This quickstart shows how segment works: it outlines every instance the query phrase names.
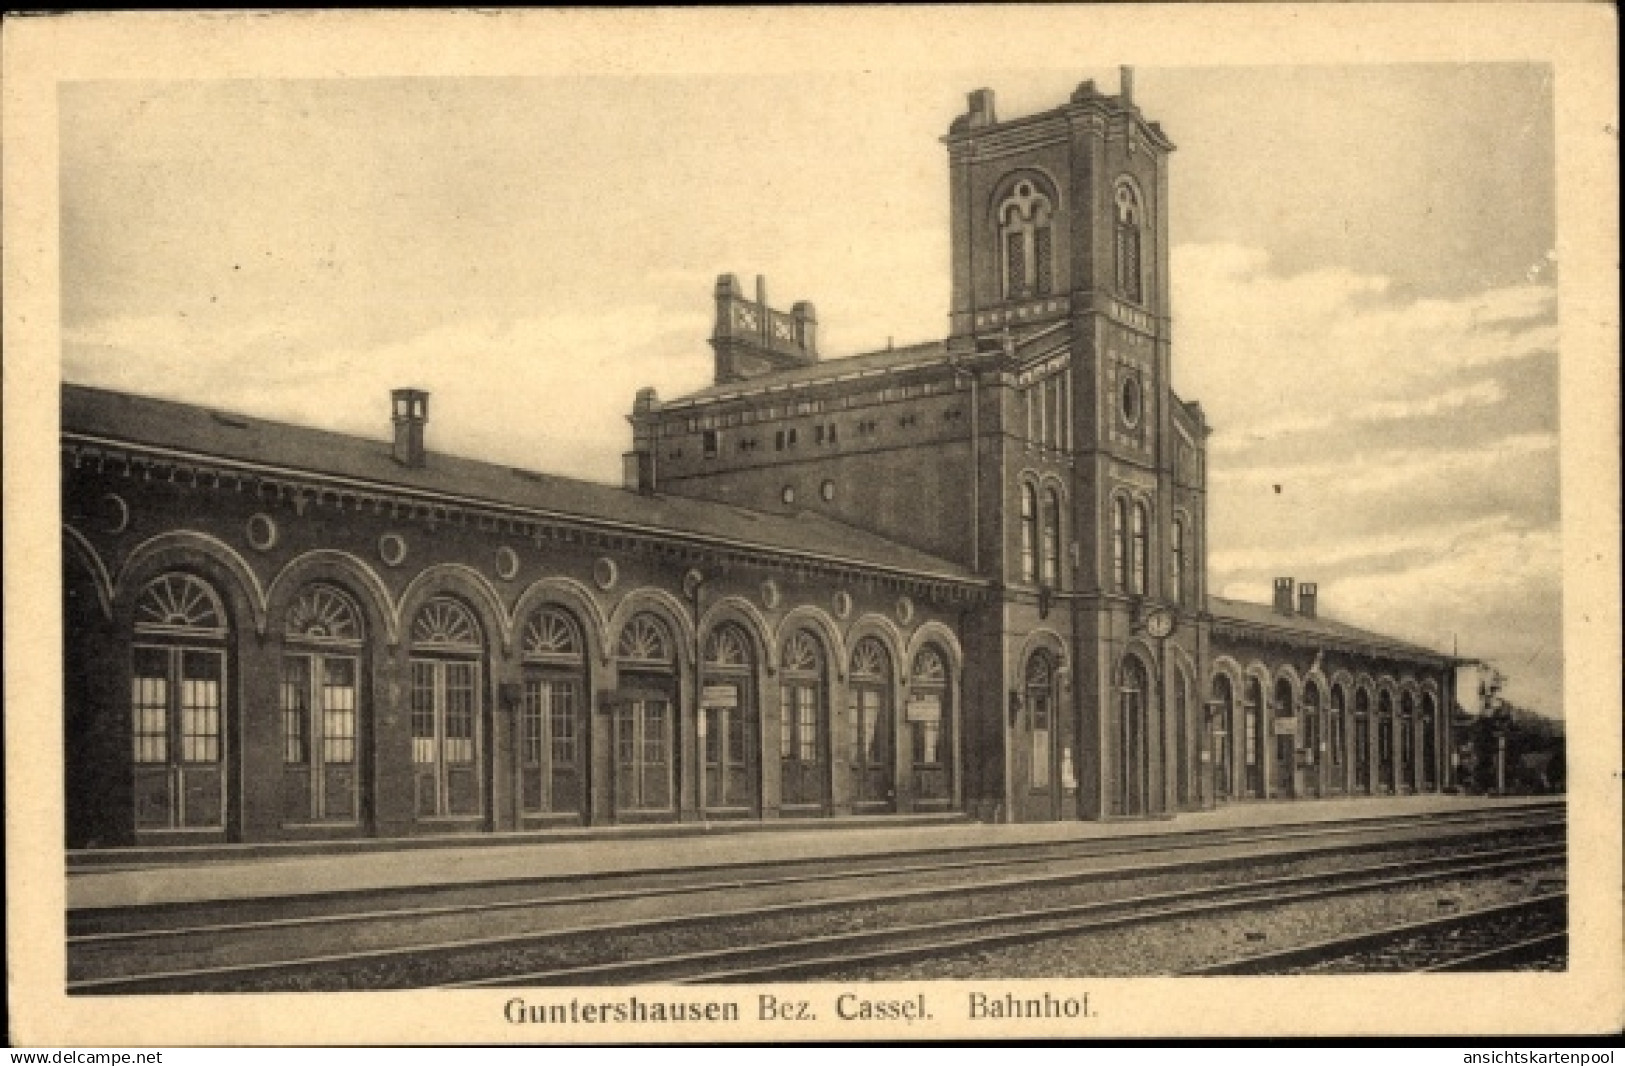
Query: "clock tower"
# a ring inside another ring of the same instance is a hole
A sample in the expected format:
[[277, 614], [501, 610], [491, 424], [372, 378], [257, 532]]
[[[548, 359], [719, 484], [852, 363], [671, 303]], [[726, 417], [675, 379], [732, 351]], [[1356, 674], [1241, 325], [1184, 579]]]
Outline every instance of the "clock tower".
[[[1008, 676], [1027, 677], [1031, 655], [1047, 640], [1062, 671], [1059, 725], [1013, 714], [1016, 731], [1010, 797], [1025, 817], [1151, 816], [1202, 802], [1189, 770], [1203, 739], [1198, 679], [1206, 641], [1201, 626], [1206, 518], [1202, 488], [1206, 427], [1199, 407], [1173, 395], [1168, 297], [1168, 165], [1174, 145], [1134, 102], [1132, 72], [1125, 67], [1117, 94], [1103, 93], [1089, 80], [1064, 105], [1040, 114], [1000, 121], [991, 90], [971, 93], [945, 140], [950, 162], [952, 293], [950, 346], [964, 353], [1001, 353], [983, 378], [1000, 399], [1001, 436], [997, 457], [979, 456], [1004, 489], [1004, 510], [1015, 519], [992, 532], [991, 555], [1002, 556], [1007, 589], [1004, 645], [1018, 650], [1005, 666]], [[1066, 795], [1065, 775], [1031, 765], [1059, 742], [1053, 765], [1071, 762], [1073, 792]], [[1058, 775], [1062, 793], [1034, 801], [1031, 796]], [[1047, 566], [1051, 538], [1063, 542], [1060, 565]], [[1046, 512], [1053, 499], [1062, 515], [1052, 530]]]

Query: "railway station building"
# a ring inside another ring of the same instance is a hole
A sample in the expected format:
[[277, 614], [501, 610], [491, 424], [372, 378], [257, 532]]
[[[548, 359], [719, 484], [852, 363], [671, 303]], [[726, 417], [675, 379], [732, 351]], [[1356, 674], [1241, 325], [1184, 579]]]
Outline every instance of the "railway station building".
[[1084, 83], [1057, 109], [1000, 122], [991, 91], [976, 92], [947, 134], [953, 287], [946, 338], [843, 358], [821, 358], [813, 304], [777, 308], [727, 274], [714, 287], [714, 384], [684, 397], [635, 396], [623, 486], [594, 484], [432, 451], [429, 394], [406, 387], [381, 398], [376, 439], [268, 422], [217, 409], [69, 385], [61, 393], [67, 839], [69, 848], [515, 832], [639, 823], [915, 815], [1014, 821], [1164, 817], [1221, 803], [1448, 788], [1455, 658], [1324, 617], [1315, 584], [1279, 578], [1273, 604], [1235, 603], [1207, 590], [1207, 423], [1201, 407], [1171, 389], [1167, 137], [1137, 109], [1127, 75], [1117, 95]]

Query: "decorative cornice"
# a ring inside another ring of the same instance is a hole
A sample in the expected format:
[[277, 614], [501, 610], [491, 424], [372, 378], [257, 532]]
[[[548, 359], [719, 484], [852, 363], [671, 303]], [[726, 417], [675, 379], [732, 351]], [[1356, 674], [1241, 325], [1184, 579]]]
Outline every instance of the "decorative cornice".
[[310, 506], [363, 511], [426, 524], [430, 529], [443, 525], [511, 535], [541, 544], [554, 543], [604, 550], [638, 551], [654, 557], [702, 563], [767, 565], [800, 579], [829, 574], [877, 587], [910, 592], [936, 602], [980, 600], [989, 593], [987, 580], [904, 568], [804, 550], [551, 511], [529, 505], [503, 503], [434, 490], [276, 466], [65, 432], [61, 443], [64, 459], [75, 469], [92, 464], [99, 474], [111, 467], [115, 473], [206, 490], [271, 493], [278, 502], [289, 502], [301, 516]]
[[1365, 640], [1349, 635], [1336, 635], [1242, 620], [1219, 615], [1211, 615], [1211, 630], [1215, 638], [1226, 639], [1301, 649], [1307, 648], [1341, 653], [1381, 657], [1438, 667], [1453, 662], [1451, 655], [1431, 652], [1418, 647], [1394, 644], [1379, 640]]
[[713, 395], [684, 397], [662, 402], [659, 411], [660, 415], [738, 401], [756, 399], [790, 393], [802, 393], [832, 386], [930, 368], [946, 367], [953, 361], [947, 353], [886, 366], [869, 368], [796, 381], [746, 386]]

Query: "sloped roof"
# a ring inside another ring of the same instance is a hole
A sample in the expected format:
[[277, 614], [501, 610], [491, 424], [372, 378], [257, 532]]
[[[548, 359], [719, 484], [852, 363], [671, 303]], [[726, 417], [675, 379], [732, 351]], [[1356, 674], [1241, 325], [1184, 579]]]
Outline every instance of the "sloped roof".
[[411, 468], [394, 461], [390, 442], [250, 417], [195, 405], [66, 383], [62, 389], [62, 434], [364, 483], [382, 490], [407, 490], [531, 511], [541, 517], [572, 519], [631, 532], [665, 534], [871, 569], [900, 571], [910, 576], [986, 584], [962, 566], [812, 512], [773, 513], [691, 498], [642, 494], [611, 486], [432, 452], [423, 468]]
[[736, 395], [755, 394], [773, 389], [812, 385], [856, 376], [906, 368], [911, 364], [937, 361], [947, 357], [946, 341], [937, 340], [901, 347], [819, 361], [810, 365], [766, 373], [746, 380], [709, 386], [664, 403], [663, 407], [721, 399]]
[[1311, 641], [1316, 639], [1347, 642], [1412, 655], [1440, 659], [1452, 659], [1450, 655], [1423, 646], [1319, 616], [1311, 618], [1296, 613], [1288, 615], [1274, 611], [1273, 606], [1208, 596], [1208, 611], [1216, 620], [1287, 634], [1297, 634]]

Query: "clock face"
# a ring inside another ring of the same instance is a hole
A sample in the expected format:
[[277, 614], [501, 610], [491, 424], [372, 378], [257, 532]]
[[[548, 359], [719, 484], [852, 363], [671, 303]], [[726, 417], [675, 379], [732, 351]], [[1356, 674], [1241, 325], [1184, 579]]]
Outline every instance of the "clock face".
[[1167, 637], [1174, 629], [1174, 619], [1171, 613], [1160, 610], [1150, 615], [1147, 621], [1146, 627], [1148, 633], [1153, 637], [1159, 639]]

